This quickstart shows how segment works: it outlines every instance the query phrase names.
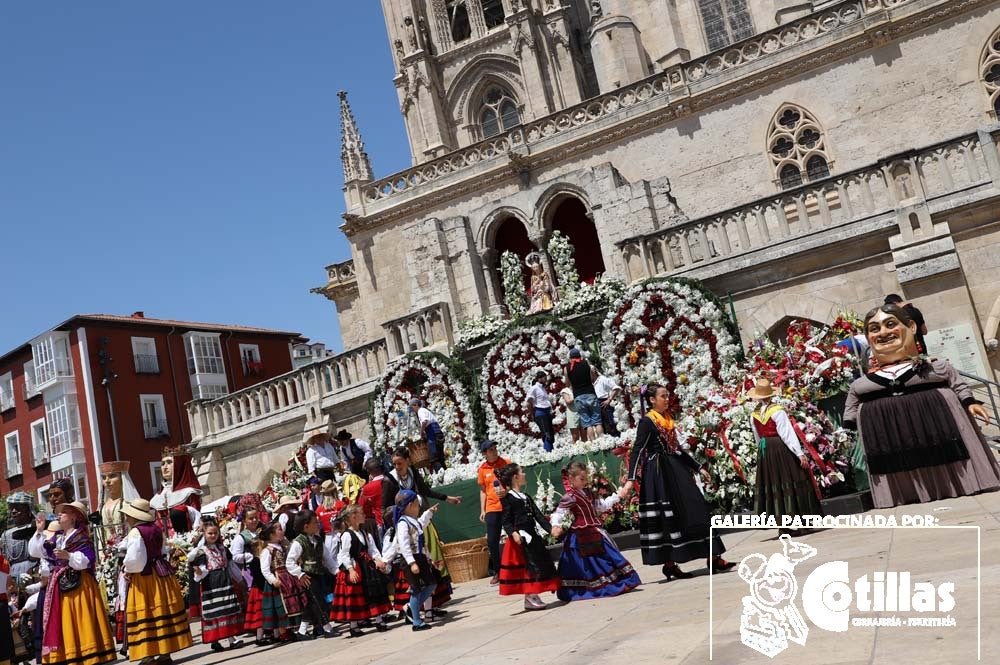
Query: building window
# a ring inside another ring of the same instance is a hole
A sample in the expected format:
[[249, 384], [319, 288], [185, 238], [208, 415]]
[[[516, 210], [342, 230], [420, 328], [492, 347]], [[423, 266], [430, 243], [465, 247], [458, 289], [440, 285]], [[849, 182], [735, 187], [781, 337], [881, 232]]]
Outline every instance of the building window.
[[746, 0], [699, 0], [698, 5], [709, 51], [713, 51], [724, 48], [736, 42], [752, 37], [754, 33], [754, 27]]
[[23, 364], [24, 383], [24, 396], [25, 400], [41, 394], [37, 388], [37, 382], [34, 365], [33, 361], [29, 361]]
[[143, 428], [146, 439], [156, 439], [170, 436], [165, 413], [165, 407], [164, 400], [162, 395], [140, 395], [140, 404], [143, 422]]
[[980, 69], [982, 80], [988, 94], [992, 116], [995, 120], [1000, 120], [1000, 28], [998, 28], [988, 41], [982, 52]]
[[63, 377], [69, 377], [73, 376], [68, 337], [65, 333], [52, 333], [33, 343], [32, 347], [36, 381], [36, 386], [41, 389], [51, 382]]
[[15, 431], [5, 436], [6, 470], [6, 477], [9, 478], [22, 474], [18, 432]]
[[159, 373], [158, 356], [157, 358], [155, 339], [151, 338], [137, 337], [132, 337], [131, 340], [135, 369], [136, 373], [143, 373], [154, 374]]
[[49, 454], [45, 418], [31, 422], [32, 456], [33, 467], [37, 467], [48, 462], [49, 458]]
[[196, 399], [211, 400], [219, 398], [228, 395], [228, 388], [226, 385], [212, 384], [199, 384], [192, 390]]
[[466, 0], [446, 0], [446, 8], [453, 42], [458, 43], [466, 40], [471, 37], [471, 24]]
[[483, 138], [488, 138], [509, 130], [521, 123], [516, 102], [511, 94], [499, 86], [494, 85], [488, 88], [483, 98], [483, 103], [479, 115], [481, 129]]
[[225, 367], [218, 335], [194, 334], [188, 334], [185, 344], [189, 374], [225, 374]]
[[159, 461], [149, 462], [150, 475], [152, 482], [154, 495], [158, 493], [163, 489], [163, 479], [161, 469], [163, 464]]
[[14, 408], [15, 405], [12, 373], [8, 372], [0, 376], [0, 411], [6, 411]]
[[830, 160], [827, 150], [824, 131], [814, 116], [804, 109], [794, 105], [786, 104], [781, 107], [775, 115], [769, 127], [767, 144], [769, 158], [774, 171], [777, 184], [781, 190], [793, 188], [805, 183], [823, 179], [830, 175]]
[[46, 405], [46, 424], [49, 437], [50, 454], [54, 456], [82, 446], [81, 430], [79, 412], [75, 396], [64, 395]]
[[240, 344], [239, 347], [244, 376], [259, 376], [264, 372], [258, 345], [244, 344]]
[[485, 24], [488, 30], [505, 25], [505, 15], [502, 0], [481, 0], [483, 11]]

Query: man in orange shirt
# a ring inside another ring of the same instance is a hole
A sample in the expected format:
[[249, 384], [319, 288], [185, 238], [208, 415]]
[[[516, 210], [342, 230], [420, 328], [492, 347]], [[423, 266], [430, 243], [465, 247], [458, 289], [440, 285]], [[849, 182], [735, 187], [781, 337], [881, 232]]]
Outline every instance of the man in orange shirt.
[[499, 456], [495, 442], [487, 439], [480, 444], [480, 449], [486, 460], [478, 469], [478, 483], [480, 487], [480, 504], [481, 508], [480, 521], [486, 525], [487, 539], [490, 556], [490, 570], [493, 575], [490, 584], [495, 585], [499, 583], [500, 560], [500, 538], [502, 527], [502, 508], [498, 491], [503, 492], [495, 476], [495, 471], [510, 463]]

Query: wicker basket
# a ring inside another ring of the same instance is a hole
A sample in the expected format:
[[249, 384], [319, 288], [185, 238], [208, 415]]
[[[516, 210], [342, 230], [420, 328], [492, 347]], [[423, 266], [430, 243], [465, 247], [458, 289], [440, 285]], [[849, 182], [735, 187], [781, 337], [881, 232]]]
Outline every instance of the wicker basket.
[[487, 577], [489, 569], [489, 555], [486, 536], [480, 538], [452, 543], [443, 543], [442, 548], [452, 580], [456, 583], [467, 582]]
[[417, 468], [425, 468], [431, 466], [431, 458], [429, 445], [426, 440], [422, 439], [418, 441], [410, 441], [407, 445], [409, 452], [409, 456], [410, 464]]

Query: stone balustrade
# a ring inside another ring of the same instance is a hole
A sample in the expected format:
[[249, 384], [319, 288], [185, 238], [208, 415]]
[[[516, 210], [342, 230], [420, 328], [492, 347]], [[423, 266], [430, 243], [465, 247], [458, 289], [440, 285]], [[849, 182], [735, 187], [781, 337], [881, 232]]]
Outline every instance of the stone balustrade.
[[390, 356], [394, 357], [410, 352], [433, 348], [449, 349], [453, 342], [452, 322], [448, 303], [439, 302], [407, 315], [382, 324]]
[[[214, 400], [196, 400], [187, 405], [192, 432], [192, 442], [199, 443], [213, 438], [217, 435], [230, 433], [244, 426], [255, 426], [272, 417], [295, 416], [299, 411], [304, 419], [310, 405], [322, 410], [325, 397], [336, 399], [336, 395], [373, 381], [380, 377], [389, 359], [384, 339], [345, 352]], [[318, 420], [318, 412], [307, 420], [314, 422]]]
[[678, 274], [773, 246], [789, 239], [799, 238], [831, 228], [850, 224], [889, 213], [903, 215], [900, 228], [903, 235], [916, 233], [929, 217], [924, 210], [935, 198], [947, 196], [993, 181], [995, 187], [1000, 180], [996, 140], [990, 133], [981, 132], [964, 136], [920, 150], [891, 157], [870, 166], [809, 183], [751, 203], [617, 243], [629, 282], [652, 276]]
[[[808, 51], [813, 43], [819, 47], [871, 30], [870, 40], [885, 40], [890, 33], [883, 23], [891, 23], [896, 9], [915, 0], [844, 0], [815, 13], [754, 36], [724, 49], [661, 71], [635, 83], [607, 93], [427, 162], [362, 186], [359, 198], [350, 200], [365, 214], [385, 209], [404, 195], [421, 193], [427, 185], [466, 171], [479, 173], [480, 166], [506, 158], [516, 163], [532, 146], [547, 141], [552, 137], [587, 127], [614, 117], [624, 117], [660, 106], [674, 106], [673, 115], [679, 116], [691, 111], [696, 97], [734, 79], [726, 74], [739, 70], [756, 72], [775, 66]], [[704, 103], [713, 104], [730, 94], [724, 89], [705, 95]]]
[[329, 285], [344, 285], [356, 281], [356, 273], [353, 258], [342, 262], [326, 266]]

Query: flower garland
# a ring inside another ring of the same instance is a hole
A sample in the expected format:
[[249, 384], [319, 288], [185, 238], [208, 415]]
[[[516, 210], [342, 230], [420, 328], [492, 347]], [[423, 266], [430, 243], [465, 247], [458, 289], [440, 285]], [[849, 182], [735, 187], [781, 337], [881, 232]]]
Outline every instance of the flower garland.
[[380, 390], [373, 399], [372, 426], [377, 446], [385, 451], [393, 448], [397, 442], [420, 437], [419, 430], [410, 428], [415, 419], [407, 417], [410, 413], [409, 400], [415, 397], [422, 399], [430, 411], [435, 415], [444, 434], [444, 453], [447, 464], [468, 464], [476, 436], [471, 393], [461, 379], [458, 362], [436, 353], [415, 353], [400, 357], [388, 365], [380, 382]]
[[[501, 453], [519, 451], [526, 448], [542, 448], [540, 433], [526, 402], [526, 395], [533, 384], [536, 371], [545, 371], [550, 380], [546, 388], [553, 398], [564, 388], [563, 369], [571, 348], [580, 345], [575, 333], [550, 324], [534, 327], [524, 327], [511, 330], [485, 355], [481, 375], [481, 384], [484, 388], [483, 400], [489, 437], [500, 445]], [[558, 435], [565, 423], [565, 406], [561, 401], [553, 399], [553, 425]]]
[[568, 238], [558, 231], [554, 231], [548, 245], [548, 252], [553, 264], [560, 301], [569, 297], [579, 284], [580, 280], [573, 256], [575, 251]]
[[524, 273], [521, 260], [514, 252], [507, 250], [501, 256], [501, 278], [507, 310], [510, 318], [515, 319], [522, 317], [527, 310], [527, 297], [524, 282]]
[[603, 342], [603, 356], [612, 364], [607, 370], [618, 378], [620, 383], [633, 389], [623, 391], [624, 413], [618, 415], [634, 425], [643, 410], [637, 395], [640, 385], [656, 382], [666, 385], [671, 396], [671, 411], [677, 415], [696, 404], [724, 382], [734, 378], [733, 370], [740, 353], [728, 319], [719, 303], [702, 289], [688, 282], [675, 279], [655, 279], [646, 281], [629, 288], [609, 312], [605, 320]]

